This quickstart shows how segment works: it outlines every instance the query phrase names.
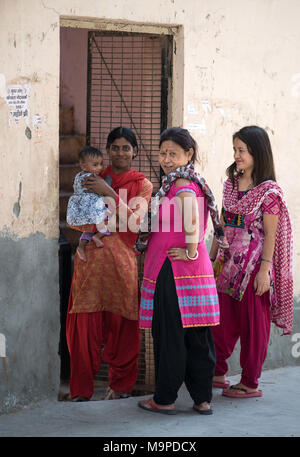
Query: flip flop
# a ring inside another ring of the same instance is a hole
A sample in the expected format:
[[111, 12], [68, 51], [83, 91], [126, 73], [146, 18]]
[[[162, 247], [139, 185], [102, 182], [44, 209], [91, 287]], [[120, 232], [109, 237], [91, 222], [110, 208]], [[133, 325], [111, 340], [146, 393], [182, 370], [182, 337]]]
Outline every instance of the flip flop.
[[209, 415], [213, 414], [213, 410], [212, 409], [204, 410], [200, 410], [195, 407], [195, 404], [193, 407], [193, 411], [194, 410], [198, 413], [202, 415]]
[[222, 383], [222, 382], [213, 381], [213, 382], [212, 386], [216, 388], [220, 388], [225, 389], [229, 388], [230, 384], [230, 381], [226, 381]]
[[86, 402], [90, 400], [89, 398], [80, 396], [76, 396], [78, 397], [74, 397], [70, 400], [73, 402]]
[[138, 406], [143, 409], [147, 411], [163, 414], [168, 415], [173, 415], [177, 414], [177, 411], [174, 409], [169, 410], [165, 409], [161, 409], [156, 406], [153, 402], [151, 398], [150, 398], [145, 402], [151, 407], [149, 408], [143, 405], [143, 401], [138, 402]]
[[105, 395], [104, 400], [108, 400], [123, 399], [131, 397], [132, 396], [128, 393], [122, 392], [117, 392], [112, 389], [109, 387], [108, 387]]
[[[222, 395], [225, 396], [233, 398], [246, 398], [261, 397], [262, 395], [262, 391], [260, 390], [252, 392], [250, 392], [243, 388], [239, 387], [231, 386], [230, 388], [226, 389], [223, 390]], [[245, 393], [234, 393], [234, 391], [241, 391]]]

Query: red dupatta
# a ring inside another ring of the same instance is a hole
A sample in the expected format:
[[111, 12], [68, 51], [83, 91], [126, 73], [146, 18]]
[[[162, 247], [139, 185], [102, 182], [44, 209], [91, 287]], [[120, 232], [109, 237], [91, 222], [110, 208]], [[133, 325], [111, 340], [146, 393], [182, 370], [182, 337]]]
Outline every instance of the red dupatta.
[[[128, 202], [133, 198], [139, 195], [141, 190], [142, 185], [142, 181], [146, 178], [144, 174], [130, 168], [130, 170], [126, 172], [119, 174], [115, 174], [113, 171], [112, 166], [108, 166], [100, 175], [103, 179], [108, 176], [112, 177], [112, 184], [111, 186], [118, 195], [121, 189], [125, 189], [127, 192], [127, 199], [124, 203], [128, 205]], [[129, 246], [133, 249], [137, 237], [137, 233], [127, 230], [127, 232], [118, 232], [121, 239]]]

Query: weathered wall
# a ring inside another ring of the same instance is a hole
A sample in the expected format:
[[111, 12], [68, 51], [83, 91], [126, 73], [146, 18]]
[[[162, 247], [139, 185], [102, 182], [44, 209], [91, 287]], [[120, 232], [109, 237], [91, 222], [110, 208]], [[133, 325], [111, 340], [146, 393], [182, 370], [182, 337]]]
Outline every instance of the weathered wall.
[[59, 329], [58, 246], [58, 122], [59, 92], [59, 19], [56, 13], [43, 7], [42, 2], [0, 1], [0, 40], [1, 44], [0, 71], [0, 122], [1, 128], [0, 143], [1, 147], [0, 188], [1, 207], [0, 212], [0, 333], [4, 334], [6, 343], [5, 353], [6, 357], [7, 380], [0, 363], [0, 412], [5, 411], [56, 392], [59, 381], [59, 359], [58, 355]]
[[[90, 28], [159, 32], [160, 26], [174, 34], [174, 57], [172, 122], [189, 128], [199, 143], [201, 154], [201, 169], [220, 203], [225, 169], [232, 159], [231, 135], [234, 131], [244, 125], [256, 123], [267, 129], [273, 145], [278, 181], [284, 190], [294, 225], [295, 272], [300, 268], [299, 180], [300, 148], [299, 120], [300, 82], [300, 56], [298, 49], [300, 34], [298, 23], [300, 8], [298, 0], [276, 0], [152, 0], [151, 5], [146, 1], [128, 0], [113, 2], [101, 0], [0, 0], [0, 41], [2, 45], [0, 56], [0, 137], [1, 157], [0, 180], [0, 269], [1, 273], [0, 296], [1, 300], [0, 331], [6, 339], [7, 382], [0, 364], [0, 412], [52, 392], [58, 382], [58, 362], [57, 351], [59, 324], [58, 270], [57, 251], [58, 223], [58, 173], [60, 34], [60, 19], [72, 19], [75, 27], [85, 20]], [[266, 367], [299, 363], [300, 359], [292, 356], [291, 337], [280, 337], [276, 329], [272, 333]], [[300, 332], [300, 282], [295, 274], [295, 333]], [[239, 360], [232, 358], [232, 370], [237, 369]]]
[[1, 368], [0, 377], [0, 411], [8, 411], [13, 408], [56, 393], [58, 384], [58, 315], [59, 309], [57, 297], [58, 276], [56, 272], [57, 252], [57, 240], [45, 240], [45, 236], [39, 232], [22, 239], [11, 239], [7, 237], [0, 237], [1, 259], [5, 259], [5, 268], [1, 264], [0, 329], [5, 334], [6, 342], [6, 362], [7, 380]]

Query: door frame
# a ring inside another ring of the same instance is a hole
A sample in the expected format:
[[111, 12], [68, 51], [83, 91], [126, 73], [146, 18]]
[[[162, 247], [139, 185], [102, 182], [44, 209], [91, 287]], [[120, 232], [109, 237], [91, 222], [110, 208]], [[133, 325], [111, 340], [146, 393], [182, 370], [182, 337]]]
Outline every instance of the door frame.
[[61, 16], [60, 23], [60, 27], [83, 28], [93, 30], [115, 32], [121, 32], [137, 33], [157, 35], [165, 35], [167, 40], [172, 38], [171, 50], [172, 52], [172, 76], [169, 80], [168, 85], [168, 104], [167, 127], [172, 125], [183, 126], [184, 100], [184, 49], [183, 26], [179, 25], [154, 24], [148, 23], [136, 23], [115, 21], [95, 18], [88, 18]]

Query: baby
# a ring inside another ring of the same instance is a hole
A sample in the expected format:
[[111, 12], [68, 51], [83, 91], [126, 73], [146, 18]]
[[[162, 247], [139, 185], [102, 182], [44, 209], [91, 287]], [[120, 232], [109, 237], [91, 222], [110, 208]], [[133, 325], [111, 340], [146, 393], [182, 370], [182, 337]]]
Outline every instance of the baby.
[[97, 149], [91, 146], [87, 146], [80, 150], [78, 157], [81, 170], [75, 177], [73, 185], [74, 193], [70, 198], [68, 204], [66, 221], [71, 226], [77, 226], [91, 224], [103, 225], [103, 230], [92, 234], [88, 233], [84, 234], [81, 238], [77, 250], [78, 255], [81, 260], [86, 261], [85, 248], [86, 245], [91, 238], [97, 247], [103, 247], [104, 245], [100, 238], [110, 233], [105, 228], [104, 222], [107, 216], [108, 211], [102, 196], [91, 192], [85, 192], [82, 183], [83, 179], [94, 174], [98, 175], [102, 172], [104, 167], [103, 162], [103, 154]]

